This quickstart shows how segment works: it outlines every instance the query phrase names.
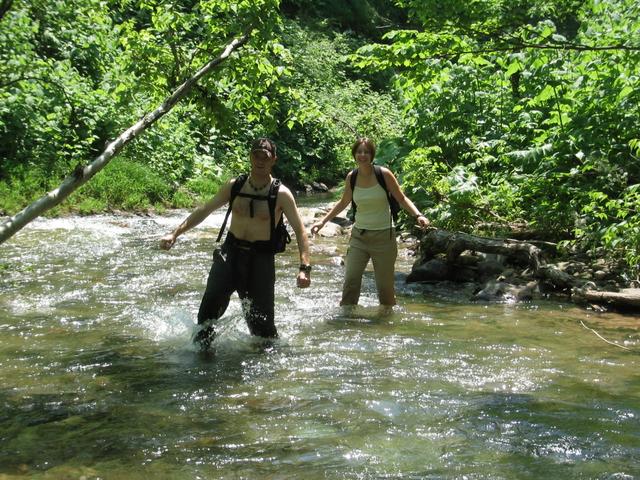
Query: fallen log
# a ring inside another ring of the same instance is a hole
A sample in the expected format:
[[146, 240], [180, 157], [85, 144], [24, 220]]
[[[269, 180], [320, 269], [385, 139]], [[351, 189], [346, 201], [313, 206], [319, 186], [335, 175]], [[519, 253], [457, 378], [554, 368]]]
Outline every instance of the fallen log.
[[627, 288], [616, 292], [612, 291], [599, 291], [590, 289], [582, 290], [578, 289], [574, 290], [573, 295], [575, 299], [597, 304], [610, 306], [619, 309], [636, 309], [640, 308], [640, 288]]
[[[519, 281], [527, 281], [527, 291], [523, 296], [530, 296], [528, 292], [535, 291], [538, 287], [542, 291], [554, 290], [560, 292], [574, 303], [598, 305], [620, 310], [640, 311], [640, 288], [628, 288], [617, 291], [599, 291], [595, 289], [596, 284], [584, 275], [571, 274], [556, 265], [547, 263], [539, 247], [530, 243], [511, 239], [489, 238], [458, 232], [449, 232], [444, 230], [432, 229], [421, 236], [418, 251], [418, 258], [407, 278], [407, 282], [435, 282], [448, 281], [461, 282], [476, 281], [485, 286], [474, 295], [473, 300], [499, 299], [502, 294], [499, 290], [506, 290], [505, 272], [509, 271], [513, 278], [513, 268], [503, 266], [503, 261], [527, 267], [517, 275]], [[476, 253], [502, 255], [504, 259], [489, 265], [473, 260]], [[464, 251], [471, 252], [469, 256], [461, 255]], [[537, 281], [530, 281], [534, 276]], [[495, 270], [501, 266], [502, 270]]]
[[543, 262], [542, 257], [542, 251], [537, 247], [529, 243], [510, 239], [496, 239], [477, 236], [460, 232], [452, 232], [434, 229], [430, 231], [421, 239], [420, 250], [424, 261], [434, 257], [438, 254], [445, 253], [449, 264], [453, 264], [462, 252], [467, 250], [471, 251], [503, 255], [511, 260], [529, 265], [534, 272], [538, 271]]
[[[476, 263], [474, 267], [466, 264], [465, 260], [460, 258], [463, 252], [491, 254], [503, 256], [504, 262], [528, 267], [523, 273], [531, 275], [547, 287], [570, 294], [572, 290], [584, 288], [587, 280], [573, 276], [552, 264], [547, 264], [541, 248], [531, 243], [512, 239], [490, 238], [464, 233], [433, 229], [422, 235], [419, 248], [419, 261], [414, 264], [411, 274], [407, 278], [407, 282], [422, 281], [441, 281], [445, 280], [458, 281], [485, 281], [487, 276], [494, 276], [496, 264]], [[447, 258], [441, 259], [436, 257], [443, 255]]]
[[557, 289], [564, 289], [579, 288], [585, 284], [585, 280], [578, 279], [559, 269], [552, 265], [541, 265], [535, 273], [537, 278], [545, 280], [551, 284]]

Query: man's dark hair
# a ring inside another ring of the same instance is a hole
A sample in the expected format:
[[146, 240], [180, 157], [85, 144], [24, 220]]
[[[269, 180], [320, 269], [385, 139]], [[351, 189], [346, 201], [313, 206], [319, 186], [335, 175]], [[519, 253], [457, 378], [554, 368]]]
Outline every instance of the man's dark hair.
[[269, 139], [265, 137], [261, 137], [254, 140], [251, 145], [251, 152], [258, 151], [264, 151], [268, 153], [273, 157], [277, 157], [277, 148], [275, 143]]

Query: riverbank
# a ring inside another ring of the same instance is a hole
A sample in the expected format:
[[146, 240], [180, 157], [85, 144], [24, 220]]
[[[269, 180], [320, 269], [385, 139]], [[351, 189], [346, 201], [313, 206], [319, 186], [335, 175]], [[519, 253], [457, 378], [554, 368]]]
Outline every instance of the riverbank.
[[[415, 231], [400, 234], [402, 240], [409, 243], [416, 259], [406, 279], [407, 283], [423, 284], [429, 291], [449, 296], [449, 290], [473, 302], [527, 302], [539, 300], [556, 299], [574, 303], [599, 313], [610, 310], [640, 314], [640, 280], [627, 278], [623, 263], [608, 258], [592, 258], [583, 253], [559, 255], [555, 244], [548, 242], [530, 242], [498, 238], [489, 238], [434, 229], [423, 232]], [[349, 234], [352, 225], [346, 218], [338, 217], [326, 225], [320, 234], [329, 237]], [[324, 214], [325, 210], [319, 209], [312, 218], [304, 219], [306, 225], [312, 224], [315, 218]]]

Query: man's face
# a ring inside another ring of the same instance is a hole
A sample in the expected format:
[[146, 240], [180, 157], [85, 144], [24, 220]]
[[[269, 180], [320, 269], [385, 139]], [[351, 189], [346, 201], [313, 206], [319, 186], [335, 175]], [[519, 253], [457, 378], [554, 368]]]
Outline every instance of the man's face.
[[269, 151], [265, 150], [253, 150], [250, 155], [251, 160], [252, 168], [261, 173], [270, 173], [271, 169], [275, 163], [275, 159]]

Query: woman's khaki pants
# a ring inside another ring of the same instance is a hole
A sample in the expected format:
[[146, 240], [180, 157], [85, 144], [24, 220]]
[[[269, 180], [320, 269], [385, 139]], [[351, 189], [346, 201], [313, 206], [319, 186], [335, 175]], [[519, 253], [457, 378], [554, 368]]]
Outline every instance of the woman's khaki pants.
[[397, 246], [394, 228], [382, 230], [363, 230], [353, 227], [345, 262], [345, 275], [342, 294], [341, 305], [357, 305], [360, 294], [363, 274], [370, 258], [372, 260], [379, 301], [381, 305], [387, 305], [391, 306], [396, 304], [394, 283], [395, 277], [394, 267], [397, 256]]

